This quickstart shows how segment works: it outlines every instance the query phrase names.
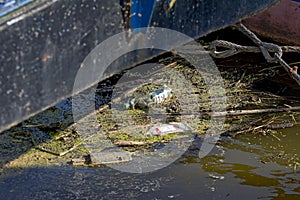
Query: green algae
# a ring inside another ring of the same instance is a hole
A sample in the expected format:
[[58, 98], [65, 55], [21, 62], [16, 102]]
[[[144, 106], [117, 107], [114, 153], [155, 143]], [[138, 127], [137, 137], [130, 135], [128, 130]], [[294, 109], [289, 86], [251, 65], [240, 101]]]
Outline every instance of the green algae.
[[[146, 109], [119, 109], [109, 106], [96, 112], [97, 121], [90, 122], [90, 125], [100, 125], [99, 134], [105, 134], [98, 137], [82, 138], [73, 122], [71, 109], [64, 110], [56, 108], [51, 108], [38, 115], [31, 118], [20, 125], [0, 135], [2, 148], [0, 153], [4, 159], [1, 160], [1, 167], [27, 167], [31, 165], [45, 166], [52, 165], [65, 165], [75, 158], [90, 154], [90, 149], [85, 146], [86, 144], [97, 143], [107, 146], [106, 142], [100, 138], [105, 138], [114, 143], [118, 141], [136, 141], [143, 142], [145, 147], [134, 146], [123, 148], [132, 152], [142, 150], [149, 151], [156, 143], [166, 143], [184, 137], [205, 134], [211, 125], [211, 117], [205, 113], [210, 113], [212, 105], [211, 96], [203, 79], [200, 72], [191, 66], [183, 59], [176, 56], [159, 61], [167, 65], [175, 60], [177, 64], [170, 67], [184, 76], [193, 86], [191, 93], [194, 93], [194, 97], [185, 97], [187, 101], [182, 104], [179, 101], [179, 95], [173, 94], [171, 99], [160, 104], [151, 106], [152, 111], [160, 113], [157, 116]], [[224, 79], [224, 83], [227, 99], [226, 104], [227, 110], [246, 109], [253, 109], [272, 108], [283, 105], [287, 101], [278, 96], [274, 95], [270, 93], [254, 91], [251, 89], [253, 82], [264, 78], [263, 74], [257, 77], [253, 77], [253, 74], [244, 73], [238, 70], [233, 71], [226, 69], [220, 73]], [[188, 125], [193, 129], [193, 133], [181, 134], [174, 133], [162, 136], [147, 136], [146, 133], [153, 124], [160, 124], [174, 122], [185, 122], [188, 121]], [[224, 125], [224, 130], [231, 134], [239, 131], [244, 124], [244, 126], [261, 116], [228, 117]], [[161, 87], [162, 84], [153, 83], [140, 86], [131, 94], [126, 98], [132, 98], [145, 95]], [[163, 71], [158, 76], [166, 79], [182, 87], [177, 79]], [[188, 110], [197, 111], [201, 114], [196, 117], [189, 117], [189, 113], [182, 113], [184, 108], [188, 108]], [[264, 128], [258, 130], [265, 134], [272, 135], [277, 133]], [[274, 115], [270, 114], [265, 117], [268, 119], [274, 119]], [[285, 122], [286, 119], [278, 119], [274, 122]], [[198, 98], [197, 102], [188, 99]], [[161, 116], [165, 117], [165, 121], [161, 121]], [[260, 124], [256, 124], [258, 126], [268, 122], [264, 121]], [[294, 166], [298, 167], [296, 160]], [[120, 104], [125, 103], [122, 100]]]

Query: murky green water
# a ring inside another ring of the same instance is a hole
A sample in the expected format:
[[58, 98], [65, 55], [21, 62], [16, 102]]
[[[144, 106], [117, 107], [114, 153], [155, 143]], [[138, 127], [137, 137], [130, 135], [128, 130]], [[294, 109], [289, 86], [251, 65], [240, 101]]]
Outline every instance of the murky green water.
[[[201, 159], [197, 155], [197, 148], [192, 148], [180, 159], [171, 165], [161, 170], [152, 173], [142, 174], [129, 174], [116, 171], [107, 167], [91, 168], [81, 167], [77, 168], [69, 167], [31, 168], [15, 172], [0, 180], [0, 199], [300, 199], [300, 169], [295, 166], [300, 160], [299, 154], [300, 146], [300, 125], [295, 127], [281, 130], [276, 134], [272, 135], [250, 134], [240, 135], [235, 138], [222, 137], [210, 154]], [[201, 140], [198, 144], [196, 141], [194, 146], [201, 145]]]

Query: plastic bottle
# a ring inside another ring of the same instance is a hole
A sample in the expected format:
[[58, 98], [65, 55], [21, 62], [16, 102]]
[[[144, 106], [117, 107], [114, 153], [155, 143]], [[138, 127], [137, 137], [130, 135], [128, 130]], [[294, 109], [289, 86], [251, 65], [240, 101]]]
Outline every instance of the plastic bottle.
[[129, 108], [133, 109], [138, 108], [144, 109], [142, 108], [147, 108], [154, 104], [159, 104], [164, 102], [172, 97], [172, 90], [168, 87], [165, 84], [163, 87], [152, 92], [144, 96], [136, 98], [131, 99], [129, 102], [130, 103], [125, 104], [125, 108]]

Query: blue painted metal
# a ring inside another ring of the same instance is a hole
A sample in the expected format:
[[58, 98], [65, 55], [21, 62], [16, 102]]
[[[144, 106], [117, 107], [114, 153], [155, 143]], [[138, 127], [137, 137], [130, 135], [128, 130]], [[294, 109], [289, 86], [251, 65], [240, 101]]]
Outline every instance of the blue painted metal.
[[5, 0], [2, 2], [0, 2], [0, 17], [1, 17], [8, 14], [13, 11], [29, 3], [35, 1], [33, 0]]
[[144, 27], [148, 27], [150, 23], [155, 5], [156, 4], [156, 0], [132, 0], [131, 15], [130, 23], [130, 27], [133, 29]]

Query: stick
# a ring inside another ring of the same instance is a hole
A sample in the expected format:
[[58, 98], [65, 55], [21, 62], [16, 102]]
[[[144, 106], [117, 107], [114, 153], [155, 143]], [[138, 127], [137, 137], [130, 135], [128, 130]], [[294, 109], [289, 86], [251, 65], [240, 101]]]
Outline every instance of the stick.
[[277, 108], [263, 109], [245, 110], [234, 110], [230, 111], [212, 112], [208, 112], [190, 113], [160, 113], [158, 114], [152, 113], [153, 116], [158, 115], [185, 115], [189, 116], [188, 115], [196, 117], [205, 117], [209, 116], [214, 117], [235, 116], [242, 115], [259, 114], [266, 113], [283, 112], [292, 111], [300, 111], [300, 106], [296, 106], [298, 107], [282, 108]]
[[[120, 146], [140, 146], [152, 144], [156, 143], [158, 142], [152, 142], [136, 141], [132, 141], [122, 140], [118, 140], [114, 142], [115, 145]], [[163, 140], [161, 141], [159, 142], [162, 143], [166, 142], [167, 141]]]
[[69, 149], [63, 152], [59, 153], [59, 156], [63, 156], [70, 152], [71, 152], [80, 146], [82, 143], [78, 143], [80, 144], [75, 145]]
[[154, 144], [152, 143], [140, 141], [130, 141], [122, 140], [118, 140], [114, 142], [115, 145], [120, 146], [142, 146], [148, 144]]
[[263, 109], [245, 110], [239, 110], [231, 111], [217, 112], [209, 114], [212, 115], [214, 117], [233, 116], [240, 115], [257, 114], [268, 113], [281, 112], [294, 111], [298, 111], [300, 110], [300, 106], [295, 106], [297, 107], [283, 108], [277, 108]]
[[[233, 134], [231, 134], [230, 133], [230, 132], [234, 132], [240, 130], [242, 130], [238, 132], [244, 131], [248, 131], [250, 126], [252, 126], [252, 125], [257, 123], [263, 120], [261, 117], [260, 119], [256, 119], [252, 121], [244, 123], [237, 125], [237, 127], [231, 128], [220, 133], [220, 135], [229, 136]], [[236, 133], [232, 135], [234, 136], [235, 135]]]

